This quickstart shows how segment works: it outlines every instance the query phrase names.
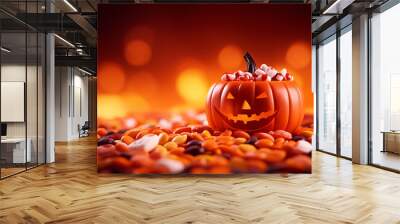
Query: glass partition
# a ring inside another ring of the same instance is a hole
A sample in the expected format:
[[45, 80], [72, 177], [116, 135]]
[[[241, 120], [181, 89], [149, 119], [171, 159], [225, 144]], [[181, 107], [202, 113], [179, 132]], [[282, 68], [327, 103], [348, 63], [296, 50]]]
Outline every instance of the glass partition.
[[[0, 156], [0, 178], [4, 178], [11, 175], [18, 173], [45, 163], [45, 61], [46, 57], [45, 46], [46, 43], [45, 34], [26, 24], [0, 12], [0, 39], [1, 55], [0, 60], [1, 102], [0, 109], [1, 133]], [[43, 5], [43, 1], [22, 1], [18, 3], [19, 13], [27, 12], [32, 13], [36, 13], [43, 9], [39, 5]]]
[[[38, 162], [38, 58], [38, 43], [39, 39], [38, 34], [34, 28], [27, 27], [27, 100], [27, 138], [28, 146], [27, 150], [31, 150], [31, 157], [30, 162], [27, 163], [27, 167], [30, 168], [37, 166]], [[27, 1], [27, 6], [25, 11], [28, 13], [38, 13], [39, 6], [37, 1]], [[37, 23], [38, 17], [34, 17], [29, 21]]]
[[29, 147], [30, 143], [27, 144], [26, 105], [26, 93], [27, 87], [26, 82], [27, 68], [26, 63], [27, 59], [26, 44], [26, 34], [23, 30], [22, 32], [2, 32], [1, 37], [1, 45], [2, 49], [1, 56], [1, 121], [2, 128], [1, 145], [1, 162], [2, 160], [1, 172], [2, 178], [26, 170], [26, 163], [31, 161], [31, 152]]
[[37, 47], [38, 43], [38, 37], [37, 32], [29, 31], [27, 33], [27, 92], [26, 96], [27, 124], [27, 150], [31, 152], [30, 155], [30, 159], [27, 164], [28, 168], [33, 167], [37, 165], [38, 155], [38, 141], [37, 137], [38, 127], [38, 89], [37, 87], [38, 83], [38, 65], [37, 67], [38, 59], [38, 51]]

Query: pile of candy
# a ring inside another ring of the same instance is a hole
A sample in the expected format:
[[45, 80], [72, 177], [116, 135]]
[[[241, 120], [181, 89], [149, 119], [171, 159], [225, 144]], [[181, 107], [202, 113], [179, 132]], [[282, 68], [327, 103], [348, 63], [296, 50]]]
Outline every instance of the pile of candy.
[[[222, 132], [216, 131], [206, 125], [204, 114], [195, 114], [191, 116], [180, 116], [181, 120], [161, 119], [155, 122], [141, 121], [135, 121], [135, 126], [127, 129], [121, 126], [119, 130], [108, 125], [99, 125], [97, 132], [98, 143], [97, 152], [98, 171], [102, 173], [164, 174], [176, 174], [180, 173], [207, 174], [252, 173], [311, 173], [311, 157], [312, 145], [310, 144], [313, 133], [311, 128], [303, 128], [297, 133], [291, 133], [281, 130], [266, 132], [249, 133], [238, 130], [226, 130]], [[135, 118], [127, 118], [131, 120]]]
[[224, 74], [221, 78], [221, 80], [226, 81], [240, 81], [238, 80], [245, 81], [278, 81], [293, 80], [293, 76], [287, 72], [288, 71], [284, 68], [279, 72], [271, 66], [267, 66], [266, 64], [262, 64], [260, 67], [256, 69], [254, 73], [246, 72], [244, 72], [240, 70], [232, 74]]

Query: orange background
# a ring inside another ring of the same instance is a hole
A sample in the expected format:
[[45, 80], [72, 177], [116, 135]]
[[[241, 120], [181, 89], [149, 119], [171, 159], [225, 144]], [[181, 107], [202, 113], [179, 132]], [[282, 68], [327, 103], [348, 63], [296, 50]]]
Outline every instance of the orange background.
[[311, 89], [311, 10], [309, 5], [245, 4], [137, 4], [133, 5], [99, 5], [98, 33], [98, 118], [111, 118], [124, 116], [137, 112], [179, 111], [191, 108], [203, 109], [208, 89], [214, 82], [218, 81], [223, 73], [232, 73], [238, 70], [247, 70], [243, 56], [246, 51], [251, 53], [258, 66], [264, 63], [280, 70], [285, 67], [302, 89], [305, 102], [305, 113], [313, 114], [313, 99]]

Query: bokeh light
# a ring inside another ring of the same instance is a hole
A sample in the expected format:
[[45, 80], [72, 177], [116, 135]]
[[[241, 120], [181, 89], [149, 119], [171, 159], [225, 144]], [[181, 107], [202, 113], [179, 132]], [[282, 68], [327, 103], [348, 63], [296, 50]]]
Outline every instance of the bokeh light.
[[144, 71], [140, 71], [138, 72], [134, 72], [130, 74], [129, 73], [125, 87], [125, 92], [131, 92], [133, 91], [138, 94], [148, 97], [152, 97], [156, 94], [158, 89], [158, 84], [157, 86], [159, 80], [155, 78], [153, 74], [149, 72]]
[[127, 93], [123, 95], [125, 109], [127, 112], [128, 113], [143, 112], [148, 111], [150, 110], [150, 106], [147, 100], [141, 95], [134, 93]]
[[124, 124], [125, 128], [126, 128], [130, 129], [135, 127], [137, 124], [137, 122], [134, 118], [130, 117], [131, 118], [124, 119]]
[[204, 61], [198, 59], [198, 58], [185, 55], [184, 57], [180, 57], [180, 59], [178, 60], [176, 60], [176, 67], [177, 71], [183, 71], [188, 69], [195, 68], [198, 70], [201, 70], [210, 69], [210, 65], [209, 64], [205, 64]]
[[227, 45], [220, 51], [218, 57], [218, 61], [221, 67], [227, 71], [232, 72], [238, 70], [241, 66], [243, 62], [243, 53], [242, 49], [234, 45]]
[[125, 58], [127, 62], [131, 65], [137, 66], [141, 66], [147, 64], [151, 59], [152, 54], [152, 50], [149, 44], [146, 42], [142, 40], [132, 40], [127, 43], [124, 50]]
[[[170, 23], [181, 18], [166, 11], [161, 15], [154, 12], [146, 16], [140, 12], [126, 16], [133, 19], [127, 19], [117, 26], [103, 26], [101, 46], [98, 62], [99, 69], [98, 94], [118, 94], [123, 101], [124, 110], [127, 114], [147, 108], [144, 112], [185, 111], [189, 109], [204, 109], [208, 89], [214, 83], [220, 81], [222, 74], [246, 69], [246, 63], [243, 56], [246, 51], [250, 52], [259, 66], [263, 63], [273, 66], [280, 70], [285, 67], [293, 76], [295, 80], [304, 88], [305, 106], [312, 107], [310, 68], [311, 61], [307, 62], [304, 52], [311, 56], [308, 38], [304, 38], [301, 32], [300, 26], [289, 29], [265, 18], [272, 15], [261, 15], [265, 22], [261, 30], [258, 25], [250, 22], [255, 18], [220, 17], [222, 12], [215, 13], [217, 19], [209, 24], [193, 15], [187, 16], [185, 20], [180, 23]], [[185, 72], [192, 74], [191, 70], [199, 74], [201, 82], [197, 80], [197, 76], [188, 80], [184, 77]], [[281, 35], [270, 35], [272, 31], [282, 33], [287, 33], [283, 39]], [[235, 20], [235, 26], [229, 26], [225, 21]], [[197, 29], [192, 29], [187, 34], [187, 28], [193, 25]], [[289, 20], [293, 15], [287, 15], [284, 20]], [[116, 63], [108, 67], [107, 61]], [[251, 35], [256, 30], [261, 34]], [[238, 34], [238, 26], [242, 28]]]
[[121, 117], [126, 116], [127, 112], [125, 108], [124, 101], [122, 97], [118, 95], [110, 94], [99, 94], [98, 97], [98, 109], [97, 107], [98, 118], [105, 119], [112, 119], [117, 117]]
[[301, 42], [296, 42], [290, 46], [286, 54], [286, 62], [291, 66], [298, 69], [304, 68], [310, 64], [311, 60], [310, 44], [305, 43]]
[[123, 89], [125, 85], [125, 74], [123, 68], [119, 65], [115, 63], [111, 62], [107, 62], [100, 64], [99, 73], [99, 88], [101, 92], [108, 93], [117, 93]]
[[130, 40], [137, 39], [143, 40], [147, 42], [147, 43], [151, 45], [153, 43], [155, 35], [155, 33], [154, 29], [149, 26], [145, 24], [141, 24], [127, 29], [125, 29], [129, 31], [123, 36], [125, 42], [129, 42]]
[[198, 107], [204, 106], [204, 103], [207, 95], [208, 89], [208, 84], [206, 78], [204, 74], [201, 70], [195, 68], [191, 68], [185, 70], [178, 76], [176, 84], [179, 95], [189, 104]]

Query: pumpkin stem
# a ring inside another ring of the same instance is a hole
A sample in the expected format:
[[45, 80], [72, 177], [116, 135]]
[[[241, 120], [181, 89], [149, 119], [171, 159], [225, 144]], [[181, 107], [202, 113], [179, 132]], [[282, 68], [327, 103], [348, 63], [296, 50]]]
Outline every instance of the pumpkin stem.
[[253, 73], [254, 73], [256, 69], [256, 65], [255, 61], [252, 57], [247, 51], [246, 54], [244, 56], [245, 59], [247, 64], [247, 68], [248, 72]]

